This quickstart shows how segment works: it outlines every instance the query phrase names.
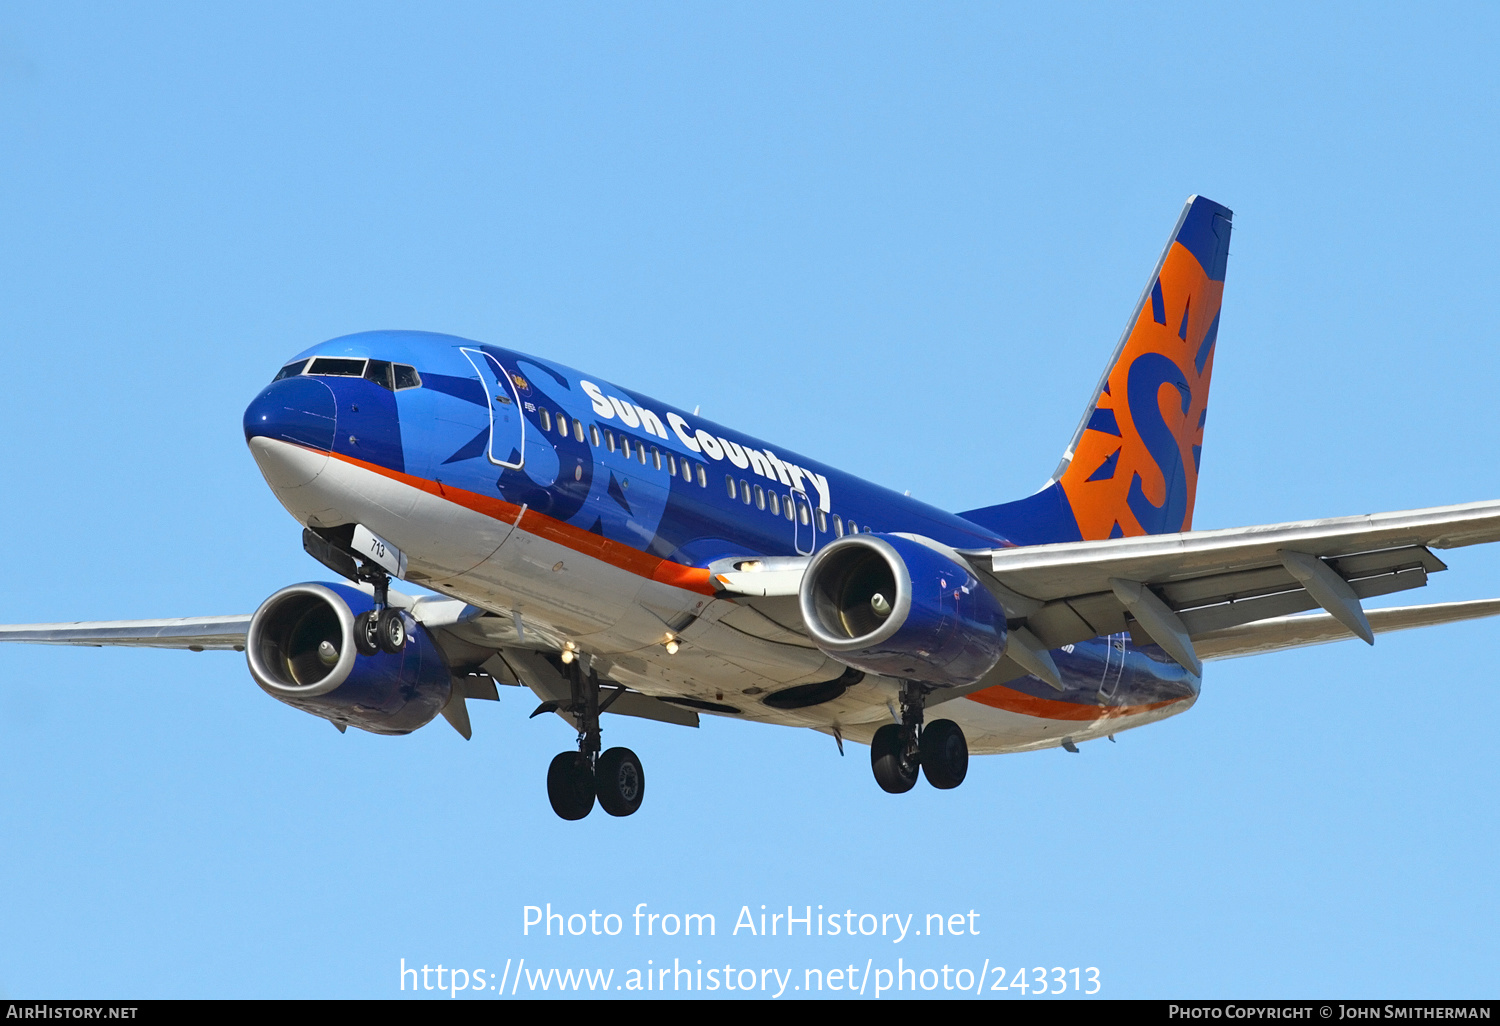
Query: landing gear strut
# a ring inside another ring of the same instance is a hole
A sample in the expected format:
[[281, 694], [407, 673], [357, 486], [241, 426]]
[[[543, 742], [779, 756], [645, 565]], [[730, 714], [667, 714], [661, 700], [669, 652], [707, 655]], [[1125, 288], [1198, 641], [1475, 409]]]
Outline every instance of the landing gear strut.
[[580, 820], [592, 810], [596, 798], [606, 813], [618, 817], [629, 816], [638, 810], [644, 797], [644, 771], [638, 758], [629, 748], [617, 747], [601, 752], [600, 715], [625, 689], [614, 690], [601, 705], [598, 675], [590, 668], [586, 678], [577, 658], [569, 664], [571, 700], [563, 709], [576, 719], [578, 726], [578, 751], [560, 753], [550, 763], [547, 778], [548, 798], [555, 812], [563, 820]]
[[876, 731], [871, 744], [872, 771], [881, 789], [893, 794], [906, 793], [916, 784], [919, 768], [933, 787], [940, 789], [956, 788], [965, 779], [968, 761], [967, 743], [960, 727], [951, 720], [936, 720], [924, 726], [924, 707], [930, 689], [918, 682], [903, 682], [901, 693], [901, 724], [886, 724]]
[[373, 584], [375, 608], [357, 615], [354, 626], [354, 641], [357, 652], [362, 655], [372, 656], [381, 651], [398, 655], [407, 643], [407, 627], [399, 611], [388, 605], [390, 577], [382, 570], [365, 562], [357, 570], [358, 579]]

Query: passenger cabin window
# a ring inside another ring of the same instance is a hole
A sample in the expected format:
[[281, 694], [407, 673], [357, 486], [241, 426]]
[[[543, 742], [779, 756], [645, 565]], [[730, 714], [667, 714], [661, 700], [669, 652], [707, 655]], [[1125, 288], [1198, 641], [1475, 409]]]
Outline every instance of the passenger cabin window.
[[372, 360], [368, 361], [364, 375], [365, 378], [389, 390], [393, 390], [392, 366], [388, 361]]
[[651, 453], [654, 469], [658, 470], [662, 470], [662, 457], [659, 450], [656, 446], [651, 446]]
[[590, 424], [589, 429], [591, 442], [594, 447], [597, 447], [601, 445], [600, 433], [597, 425]]
[[647, 453], [645, 443], [637, 442], [637, 458], [639, 463], [645, 465], [647, 461]]
[[754, 487], [755, 499], [757, 507], [763, 510], [766, 508], [766, 502], [765, 491], [761, 485], [757, 484]]
[[828, 529], [827, 518], [825, 513], [820, 507], [816, 513], [818, 525], [818, 530], [823, 533], [826, 533]]
[[363, 359], [333, 358], [315, 358], [306, 373], [313, 375], [363, 377], [365, 366], [367, 361]]
[[677, 476], [677, 464], [675, 455], [669, 453], [667, 456], [667, 462], [670, 476], [675, 477]]
[[693, 464], [685, 457], [681, 463], [681, 470], [683, 479], [691, 484], [693, 478], [693, 474], [692, 470]]
[[573, 418], [573, 433], [575, 441], [580, 443], [584, 442], [585, 437], [584, 428], [580, 420]]
[[792, 521], [794, 517], [793, 501], [791, 495], [783, 496], [783, 514], [787, 520]]
[[735, 480], [730, 476], [726, 475], [726, 489], [728, 497], [732, 499], [737, 497]]
[[609, 429], [605, 429], [604, 432], [606, 446], [609, 452], [616, 452], [616, 441], [614, 433]]
[[627, 459], [632, 458], [632, 447], [630, 437], [622, 434], [620, 437], [620, 446], [623, 456]]
[[568, 419], [565, 413], [559, 411], [556, 420], [558, 432], [565, 440], [569, 433], [569, 424]]
[[310, 361], [305, 359], [285, 366], [279, 371], [273, 379], [273, 382], [286, 378], [300, 375]]
[[842, 537], [844, 534], [844, 528], [842, 520], [839, 515], [833, 515], [832, 520], [833, 522], [834, 532], [837, 537]]
[[550, 412], [544, 408], [539, 409], [539, 418], [542, 430], [550, 432], [552, 427]]
[[741, 497], [744, 504], [749, 505], [752, 501], [752, 494], [748, 483], [742, 479], [739, 483]]
[[851, 534], [855, 534], [859, 533], [858, 525], [851, 520], [848, 525], [848, 532]]
[[778, 493], [770, 492], [768, 496], [768, 500], [770, 512], [774, 515], [780, 515], [780, 506]]
[[696, 471], [698, 484], [701, 487], [707, 488], [707, 476], [705, 467], [701, 465], [697, 465]]
[[796, 503], [797, 507], [798, 518], [801, 524], [805, 526], [809, 525], [811, 521], [808, 504], [805, 499]]
[[420, 376], [415, 368], [409, 365], [397, 364], [393, 366], [395, 386], [396, 390], [419, 387], [421, 383]]

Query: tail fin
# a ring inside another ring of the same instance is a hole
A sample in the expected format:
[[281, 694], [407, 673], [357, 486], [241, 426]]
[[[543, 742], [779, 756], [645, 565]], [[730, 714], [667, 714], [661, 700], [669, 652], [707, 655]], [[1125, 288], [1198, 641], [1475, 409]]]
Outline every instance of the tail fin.
[[1178, 532], [1190, 530], [1233, 213], [1212, 200], [1190, 196], [1129, 324], [1053, 477], [1041, 492], [1020, 501], [967, 512], [962, 515], [1020, 544]]

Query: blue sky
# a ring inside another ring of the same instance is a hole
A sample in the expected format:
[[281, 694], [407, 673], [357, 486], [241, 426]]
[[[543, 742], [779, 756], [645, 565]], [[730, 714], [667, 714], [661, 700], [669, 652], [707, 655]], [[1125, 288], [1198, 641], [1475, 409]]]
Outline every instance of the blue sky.
[[[1185, 197], [1201, 192], [1237, 212], [1195, 523], [1205, 529], [1495, 497], [1496, 10], [1489, 6], [915, 5], [16, 5], [0, 10], [0, 341], [5, 357], [1, 622], [248, 612], [281, 585], [323, 577], [244, 449], [239, 414], [287, 356], [327, 337], [384, 326], [444, 331], [544, 354], [954, 510], [1022, 496], [1040, 485], [1055, 463]], [[1500, 625], [1480, 622], [1211, 666], [1199, 705], [1181, 717], [1081, 750], [976, 759], [962, 789], [889, 797], [875, 788], [862, 747], [842, 760], [827, 736], [708, 720], [698, 732], [624, 720], [605, 735], [642, 753], [651, 788], [637, 817], [560, 823], [545, 804], [543, 773], [569, 732], [517, 691], [476, 710], [472, 743], [438, 723], [403, 739], [345, 735], [260, 693], [237, 655], [14, 647], [0, 659], [0, 996], [397, 996], [400, 964], [644, 967], [647, 960], [793, 969], [842, 965], [1098, 967], [1105, 996], [1459, 996], [1492, 993], [1497, 955], [1493, 648]], [[743, 904], [879, 913], [979, 912], [980, 936], [853, 940], [728, 936]], [[522, 937], [522, 907], [550, 903], [562, 910], [715, 912], [715, 939]], [[1500, 558], [1469, 548], [1415, 602], [1500, 595]]]

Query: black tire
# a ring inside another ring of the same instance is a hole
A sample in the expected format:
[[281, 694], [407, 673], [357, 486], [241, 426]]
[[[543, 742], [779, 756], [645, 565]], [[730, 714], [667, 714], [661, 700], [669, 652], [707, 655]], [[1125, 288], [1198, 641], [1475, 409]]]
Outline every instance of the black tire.
[[645, 784], [643, 767], [634, 752], [625, 747], [615, 747], [603, 752], [596, 763], [595, 772], [595, 785], [599, 804], [609, 815], [620, 817], [632, 815], [639, 809], [643, 801]]
[[887, 724], [876, 731], [871, 744], [871, 758], [872, 768], [876, 781], [884, 791], [894, 794], [906, 793], [915, 785], [919, 769], [907, 753], [909, 736], [903, 727], [893, 724]]
[[373, 656], [380, 650], [376, 635], [375, 614], [373, 610], [360, 613], [355, 618], [353, 631], [355, 648], [360, 655]]
[[392, 608], [386, 608], [377, 615], [375, 635], [380, 649], [391, 654], [400, 654], [406, 645], [408, 633], [406, 625], [399, 610]]
[[563, 752], [552, 760], [547, 773], [547, 788], [549, 800], [555, 813], [564, 820], [575, 821], [585, 818], [593, 808], [595, 797], [594, 775], [588, 761], [580, 752]]
[[923, 728], [920, 738], [920, 768], [930, 784], [936, 789], [951, 789], [960, 785], [965, 779], [968, 765], [968, 752], [966, 740], [961, 728], [953, 721], [944, 719], [930, 722]]

